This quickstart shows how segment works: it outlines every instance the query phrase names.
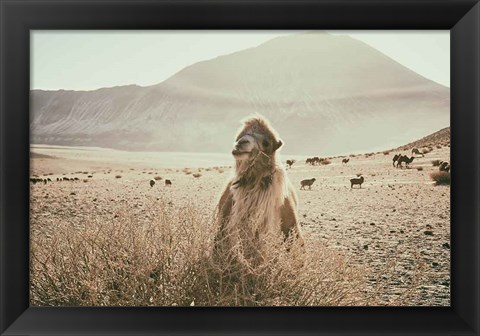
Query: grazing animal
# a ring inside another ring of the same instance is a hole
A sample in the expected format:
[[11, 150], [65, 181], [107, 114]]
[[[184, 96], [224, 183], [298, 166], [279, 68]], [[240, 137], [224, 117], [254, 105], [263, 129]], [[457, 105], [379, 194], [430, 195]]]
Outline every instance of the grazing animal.
[[309, 158], [306, 159], [306, 164], [317, 165], [315, 164], [319, 164], [325, 159], [320, 158], [316, 156], [315, 157]]
[[310, 191], [311, 189], [311, 187], [316, 180], [317, 179], [313, 178], [311, 179], [307, 179], [303, 180], [299, 183], [301, 183], [301, 188], [299, 189], [303, 190], [302, 189], [304, 190], [306, 186], [308, 186]]
[[448, 172], [450, 171], [450, 166], [448, 162], [444, 161], [443, 160], [439, 167], [439, 171], [443, 171]]
[[393, 161], [393, 167], [395, 167], [395, 164], [398, 159], [403, 155], [400, 154], [395, 154], [392, 161]]
[[290, 169], [292, 166], [296, 161], [297, 160], [287, 160], [286, 163], [287, 164]]
[[402, 167], [402, 163], [405, 163], [405, 167], [408, 168], [410, 163], [412, 163], [415, 158], [413, 156], [409, 158], [405, 155], [402, 155], [397, 161], [397, 169], [399, 166]]
[[217, 208], [217, 216], [219, 227], [214, 242], [214, 255], [221, 256], [233, 255], [240, 262], [249, 264], [262, 260], [262, 251], [266, 246], [265, 237], [282, 233], [285, 239], [289, 237], [303, 245], [303, 240], [297, 216], [297, 196], [284, 170], [276, 159], [276, 152], [283, 144], [276, 133], [264, 118], [256, 116], [244, 121], [244, 125], [238, 133], [232, 153], [236, 162], [234, 176], [228, 183], [219, 201]]
[[420, 152], [417, 148], [413, 148], [412, 151], [412, 155], [422, 155], [420, 156], [424, 157], [424, 154]]
[[347, 164], [348, 163], [350, 159], [349, 158], [345, 158], [342, 160], [342, 164]]
[[364, 177], [362, 176], [358, 178], [356, 178], [350, 179], [351, 184], [351, 188], [353, 188], [354, 185], [359, 185], [361, 189], [361, 185], [362, 185], [364, 181]]
[[152, 188], [155, 184], [156, 183], [154, 179], [151, 179], [149, 182], [149, 183]]
[[172, 184], [171, 180], [167, 179], [165, 179], [165, 186], [171, 186]]

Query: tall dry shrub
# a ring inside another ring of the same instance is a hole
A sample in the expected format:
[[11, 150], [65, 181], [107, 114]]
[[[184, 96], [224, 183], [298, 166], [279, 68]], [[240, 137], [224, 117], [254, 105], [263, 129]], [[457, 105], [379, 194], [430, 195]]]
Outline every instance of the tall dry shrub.
[[127, 205], [117, 217], [107, 221], [99, 221], [94, 214], [80, 226], [67, 218], [63, 222], [31, 223], [31, 304], [38, 306], [158, 306], [185, 305], [225, 306], [248, 305], [256, 306], [285, 305], [303, 306], [308, 305], [358, 305], [367, 304], [364, 297], [364, 274], [345, 257], [307, 238], [305, 249], [277, 237], [266, 238], [260, 262], [244, 263], [227, 255], [213, 257], [213, 239], [216, 229], [211, 218], [194, 207], [175, 208], [162, 200], [152, 203], [145, 218], [131, 215]]

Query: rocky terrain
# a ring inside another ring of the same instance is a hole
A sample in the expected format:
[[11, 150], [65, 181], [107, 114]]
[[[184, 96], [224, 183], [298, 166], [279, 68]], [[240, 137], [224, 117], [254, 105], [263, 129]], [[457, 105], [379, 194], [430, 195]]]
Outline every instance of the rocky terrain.
[[[450, 306], [450, 186], [434, 186], [429, 174], [439, 168], [432, 166], [431, 160], [449, 160], [450, 147], [439, 145], [423, 157], [416, 158], [407, 169], [393, 168], [392, 157], [396, 151], [366, 155], [352, 155], [348, 164], [342, 164], [342, 157], [331, 158], [330, 165], [307, 166], [304, 160], [298, 160], [288, 171], [289, 178], [297, 188], [301, 225], [308, 240], [321, 241], [330, 249], [346, 256], [351, 264], [361, 269], [367, 283], [364, 291], [375, 305]], [[202, 163], [186, 166], [170, 158], [168, 169], [165, 160], [136, 152], [136, 160], [132, 160], [131, 154], [119, 151], [92, 149], [68, 147], [33, 146], [32, 174], [44, 178], [51, 178], [52, 182], [31, 184], [31, 226], [45, 230], [63, 225], [87, 228], [92, 218], [98, 223], [114, 221], [128, 213], [132, 226], [153, 220], [150, 213], [159, 201], [177, 209], [193, 205], [206, 216], [211, 216], [231, 171], [232, 158], [221, 158], [230, 161], [229, 165], [221, 165], [221, 160], [203, 157]], [[350, 188], [350, 179], [360, 174], [366, 179], [361, 188]], [[317, 178], [311, 190], [300, 190], [300, 181], [307, 178]], [[171, 179], [173, 186], [165, 186], [164, 179]], [[58, 182], [57, 178], [65, 178], [79, 180]], [[156, 177], [156, 184], [151, 188], [150, 180]], [[283, 156], [282, 163], [291, 157]], [[410, 154], [408, 150], [399, 153]]]

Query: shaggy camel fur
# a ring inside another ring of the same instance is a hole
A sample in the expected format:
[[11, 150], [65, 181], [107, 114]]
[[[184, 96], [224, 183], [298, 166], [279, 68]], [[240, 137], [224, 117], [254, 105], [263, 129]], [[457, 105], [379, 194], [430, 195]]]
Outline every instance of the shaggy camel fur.
[[232, 153], [236, 161], [235, 172], [233, 177], [227, 185], [220, 199], [217, 209], [217, 216], [219, 223], [219, 229], [215, 238], [215, 251], [230, 254], [234, 253], [242, 259], [251, 262], [262, 253], [262, 248], [268, 235], [279, 235], [283, 233], [285, 239], [291, 236], [297, 238], [303, 244], [297, 216], [297, 198], [294, 190], [288, 179], [284, 170], [275, 158], [276, 151], [282, 146], [282, 142], [264, 118], [256, 116], [246, 120], [243, 127], [236, 138], [236, 142]]

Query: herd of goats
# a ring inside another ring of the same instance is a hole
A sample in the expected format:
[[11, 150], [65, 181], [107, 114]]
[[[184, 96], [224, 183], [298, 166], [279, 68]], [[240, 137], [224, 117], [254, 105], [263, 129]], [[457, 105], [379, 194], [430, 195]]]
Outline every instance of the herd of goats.
[[[416, 147], [412, 151], [412, 156], [408, 157], [407, 155], [397, 154], [393, 155], [393, 167], [400, 168], [409, 168], [409, 164], [413, 162], [414, 159], [420, 157], [417, 155], [424, 156]], [[326, 165], [330, 163], [330, 158], [311, 157], [306, 159], [305, 164], [314, 165]], [[307, 187], [311, 190], [312, 185], [316, 181], [315, 177], [310, 179], [305, 179], [300, 182], [301, 186], [300, 189], [303, 190]], [[361, 189], [361, 187], [365, 180], [364, 177], [359, 174], [357, 178], [350, 179], [351, 188], [357, 184]], [[42, 183], [46, 184], [53, 181], [49, 178], [42, 178], [35, 176], [30, 178], [30, 182], [34, 184], [38, 183]], [[450, 172], [450, 164], [446, 161], [438, 161], [438, 166], [440, 171]], [[81, 180], [77, 177], [67, 178], [69, 177], [57, 177], [56, 181], [78, 181]], [[297, 160], [287, 160], [286, 164], [288, 168], [292, 167]], [[351, 158], [342, 158], [342, 164], [347, 165]], [[171, 186], [172, 184], [171, 180], [165, 179], [165, 186]], [[155, 180], [151, 179], [149, 183], [152, 188], [155, 184]], [[88, 178], [92, 178], [92, 175], [88, 175]]]
[[[412, 156], [408, 157], [407, 155], [395, 154], [392, 160], [393, 162], [393, 167], [400, 168], [409, 168], [409, 164], [411, 164], [415, 158], [418, 158], [419, 156], [424, 157], [424, 154], [420, 152], [417, 148], [412, 148]], [[304, 164], [315, 165], [329, 164], [331, 159], [327, 158], [322, 158], [314, 156], [316, 157], [307, 158]], [[301, 186], [300, 190], [304, 190], [307, 186], [310, 190], [313, 184], [316, 180], [314, 177], [310, 179], [305, 179], [300, 182]], [[443, 171], [449, 173], [451, 167], [448, 161], [438, 161], [439, 171]], [[354, 185], [359, 185], [360, 189], [364, 181], [364, 177], [360, 175], [356, 178], [350, 179], [351, 187], [352, 189]], [[297, 160], [287, 160], [286, 163], [288, 168], [291, 168], [296, 161]], [[350, 158], [342, 158], [342, 164], [346, 165], [350, 160]]]

